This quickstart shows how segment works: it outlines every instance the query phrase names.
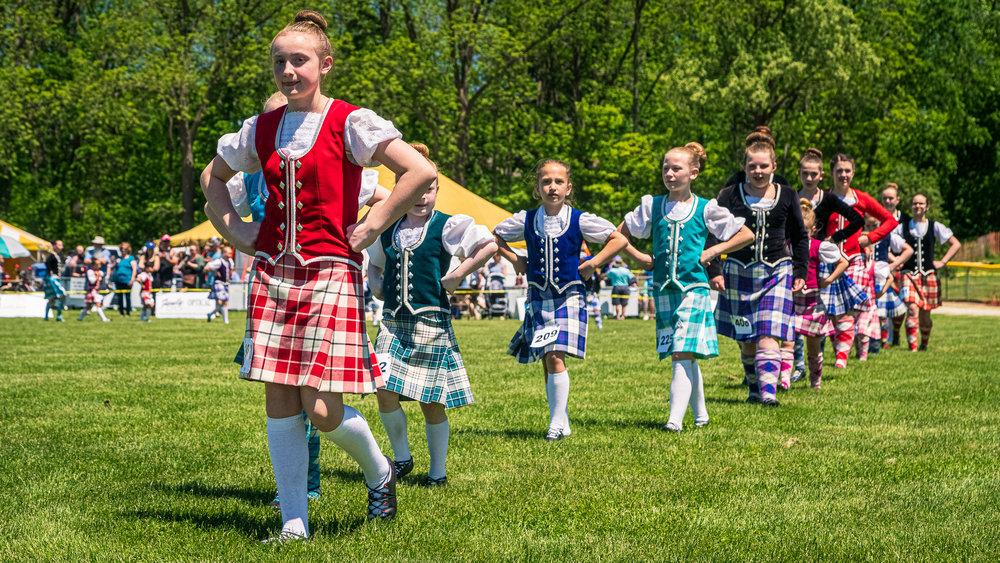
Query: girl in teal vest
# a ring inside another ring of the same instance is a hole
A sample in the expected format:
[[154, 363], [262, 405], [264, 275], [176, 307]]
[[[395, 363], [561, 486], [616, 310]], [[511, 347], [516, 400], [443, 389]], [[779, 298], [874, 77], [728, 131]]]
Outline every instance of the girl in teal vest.
[[[691, 192], [691, 183], [704, 167], [706, 154], [702, 146], [694, 142], [667, 151], [663, 161], [662, 178], [669, 194], [656, 196], [645, 195], [636, 209], [628, 214], [618, 228], [624, 235], [653, 239], [653, 258], [629, 245], [624, 251], [653, 272], [653, 294], [656, 305], [656, 342], [660, 360], [672, 355], [673, 376], [670, 388], [670, 416], [663, 430], [681, 432], [683, 417], [690, 402], [696, 426], [707, 426], [709, 418], [705, 405], [702, 376], [697, 360], [718, 356], [718, 344], [713, 309], [709, 292], [709, 280], [705, 267], [708, 262], [724, 253], [744, 247], [753, 241], [754, 235], [744, 224], [745, 220], [734, 215], [715, 201], [698, 197]], [[722, 242], [705, 249], [706, 238], [709, 232]]]
[[[450, 426], [444, 410], [474, 403], [470, 386], [451, 322], [449, 294], [455, 291], [466, 276], [482, 267], [498, 249], [492, 233], [465, 214], [452, 216], [434, 210], [439, 182], [435, 180], [417, 204], [368, 248], [370, 289], [375, 296], [384, 299], [384, 314], [376, 339], [376, 353], [386, 384], [377, 391], [380, 415], [393, 449], [397, 476], [405, 476], [415, 467], [409, 448], [406, 416], [400, 405], [401, 399], [418, 401], [423, 412], [430, 459], [427, 486], [446, 484], [446, 459]], [[414, 143], [413, 147], [427, 159], [429, 153], [426, 146]], [[456, 269], [450, 270], [453, 255], [463, 261]]]

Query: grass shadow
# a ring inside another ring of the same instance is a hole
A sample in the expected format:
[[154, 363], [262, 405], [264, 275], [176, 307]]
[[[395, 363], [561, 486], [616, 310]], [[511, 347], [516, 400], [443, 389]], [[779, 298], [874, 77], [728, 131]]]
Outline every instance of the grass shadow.
[[274, 533], [274, 523], [270, 517], [264, 520], [244, 512], [236, 511], [226, 511], [214, 513], [199, 513], [187, 511], [155, 510], [139, 510], [123, 513], [126, 517], [182, 523], [190, 523], [201, 529], [229, 529], [237, 531], [243, 535], [261, 540], [268, 538]]
[[742, 404], [747, 403], [745, 399], [724, 398], [714, 397], [706, 397], [705, 399], [706, 403], [729, 404]]
[[251, 488], [214, 485], [208, 485], [198, 482], [186, 482], [188, 483], [173, 484], [153, 483], [151, 487], [167, 492], [191, 494], [204, 497], [221, 498], [232, 498], [255, 504], [267, 504], [273, 497], [273, 490], [266, 490]]
[[520, 440], [535, 439], [545, 436], [543, 431], [522, 429], [506, 429], [498, 430], [483, 428], [463, 428], [452, 430], [452, 435], [459, 435], [468, 434], [466, 435], [493, 437], [501, 437]]

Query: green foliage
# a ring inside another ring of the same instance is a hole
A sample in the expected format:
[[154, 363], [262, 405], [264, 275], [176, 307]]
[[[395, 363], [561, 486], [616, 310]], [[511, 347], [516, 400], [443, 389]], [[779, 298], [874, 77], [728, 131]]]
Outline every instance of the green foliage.
[[[327, 92], [390, 117], [408, 140], [426, 142], [440, 168], [475, 192], [513, 211], [533, 204], [531, 180], [536, 161], [556, 157], [572, 164], [577, 205], [617, 222], [644, 194], [660, 192], [659, 162], [667, 149], [696, 140], [708, 149], [708, 165], [693, 186], [699, 195], [713, 196], [742, 164], [743, 138], [755, 125], [768, 124], [776, 134], [779, 173], [795, 179], [798, 159], [810, 145], [829, 155], [846, 151], [858, 159], [855, 187], [875, 193], [889, 180], [900, 185], [904, 196], [920, 190], [933, 196], [932, 214], [965, 238], [995, 229], [1000, 217], [992, 190], [1000, 181], [999, 12], [986, 2], [804, 0], [755, 2], [618, 0], [553, 3], [538, 0], [353, 2], [330, 0], [315, 7], [326, 15], [337, 62], [325, 85]], [[196, 175], [213, 156], [218, 137], [237, 128], [274, 89], [267, 62], [267, 43], [297, 9], [272, 0], [247, 4], [235, 1], [66, 3], [21, 1], [0, 5], [0, 83], [6, 99], [0, 119], [0, 216], [45, 237], [81, 243], [96, 234], [139, 242], [189, 225], [202, 216]]]

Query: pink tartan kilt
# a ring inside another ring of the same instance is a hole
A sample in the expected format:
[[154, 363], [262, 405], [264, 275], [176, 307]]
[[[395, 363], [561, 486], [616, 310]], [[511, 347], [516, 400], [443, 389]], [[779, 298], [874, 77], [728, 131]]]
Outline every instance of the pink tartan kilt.
[[807, 289], [802, 293], [793, 294], [795, 309], [794, 326], [796, 333], [806, 336], [818, 337], [829, 336], [834, 333], [834, 328], [824, 304], [820, 298], [819, 289]]
[[[862, 259], [853, 259], [856, 255], [852, 255], [849, 260], [849, 264], [843, 275], [850, 277], [855, 284], [867, 293], [869, 297], [873, 296], [874, 280], [874, 274], [870, 264], [863, 259], [863, 254], [861, 254]], [[876, 309], [875, 300], [871, 298], [855, 310], [862, 311], [868, 311]]]
[[247, 333], [244, 340], [244, 361], [239, 374], [243, 379], [295, 386], [310, 386], [322, 392], [347, 393], [372, 393], [384, 384], [365, 325], [362, 295], [362, 274], [356, 266], [343, 262], [327, 260], [303, 266], [293, 257], [285, 255], [274, 265], [260, 258], [254, 260], [251, 270], [253, 274], [247, 313]]
[[143, 305], [146, 306], [152, 307], [155, 305], [155, 301], [152, 292], [146, 291], [141, 291], [140, 295]]
[[103, 304], [103, 296], [99, 292], [98, 288], [94, 288], [87, 292], [85, 296], [85, 304], [95, 304], [99, 306]]
[[935, 270], [924, 274], [917, 272], [905, 272], [901, 275], [900, 296], [905, 303], [915, 303], [920, 310], [932, 310], [941, 306], [941, 301], [939, 287], [939, 280]]

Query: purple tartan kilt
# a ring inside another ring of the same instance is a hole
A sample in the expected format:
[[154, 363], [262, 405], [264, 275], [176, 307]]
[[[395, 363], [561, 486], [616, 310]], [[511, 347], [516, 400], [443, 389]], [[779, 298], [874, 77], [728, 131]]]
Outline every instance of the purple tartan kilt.
[[221, 281], [216, 280], [213, 284], [213, 286], [209, 294], [209, 299], [220, 301], [229, 301], [229, 285]]
[[[745, 265], [737, 260], [727, 259], [722, 263], [726, 289], [720, 296], [716, 313], [718, 334], [742, 342], [756, 342], [760, 337], [769, 336], [783, 340], [791, 340], [794, 336], [794, 324], [793, 271], [791, 260], [785, 259], [773, 266], [758, 262]], [[742, 318], [749, 322], [749, 334], [739, 334], [733, 321]]]
[[[529, 290], [529, 297], [524, 322], [512, 339], [508, 349], [508, 354], [514, 356], [521, 363], [532, 363], [544, 357], [545, 353], [559, 351], [581, 359], [585, 358], [588, 317], [584, 290], [582, 285], [576, 285], [566, 289], [562, 294], [548, 290], [542, 291], [533, 286]], [[530, 347], [536, 330], [554, 323], [560, 330], [555, 341], [539, 348]]]

